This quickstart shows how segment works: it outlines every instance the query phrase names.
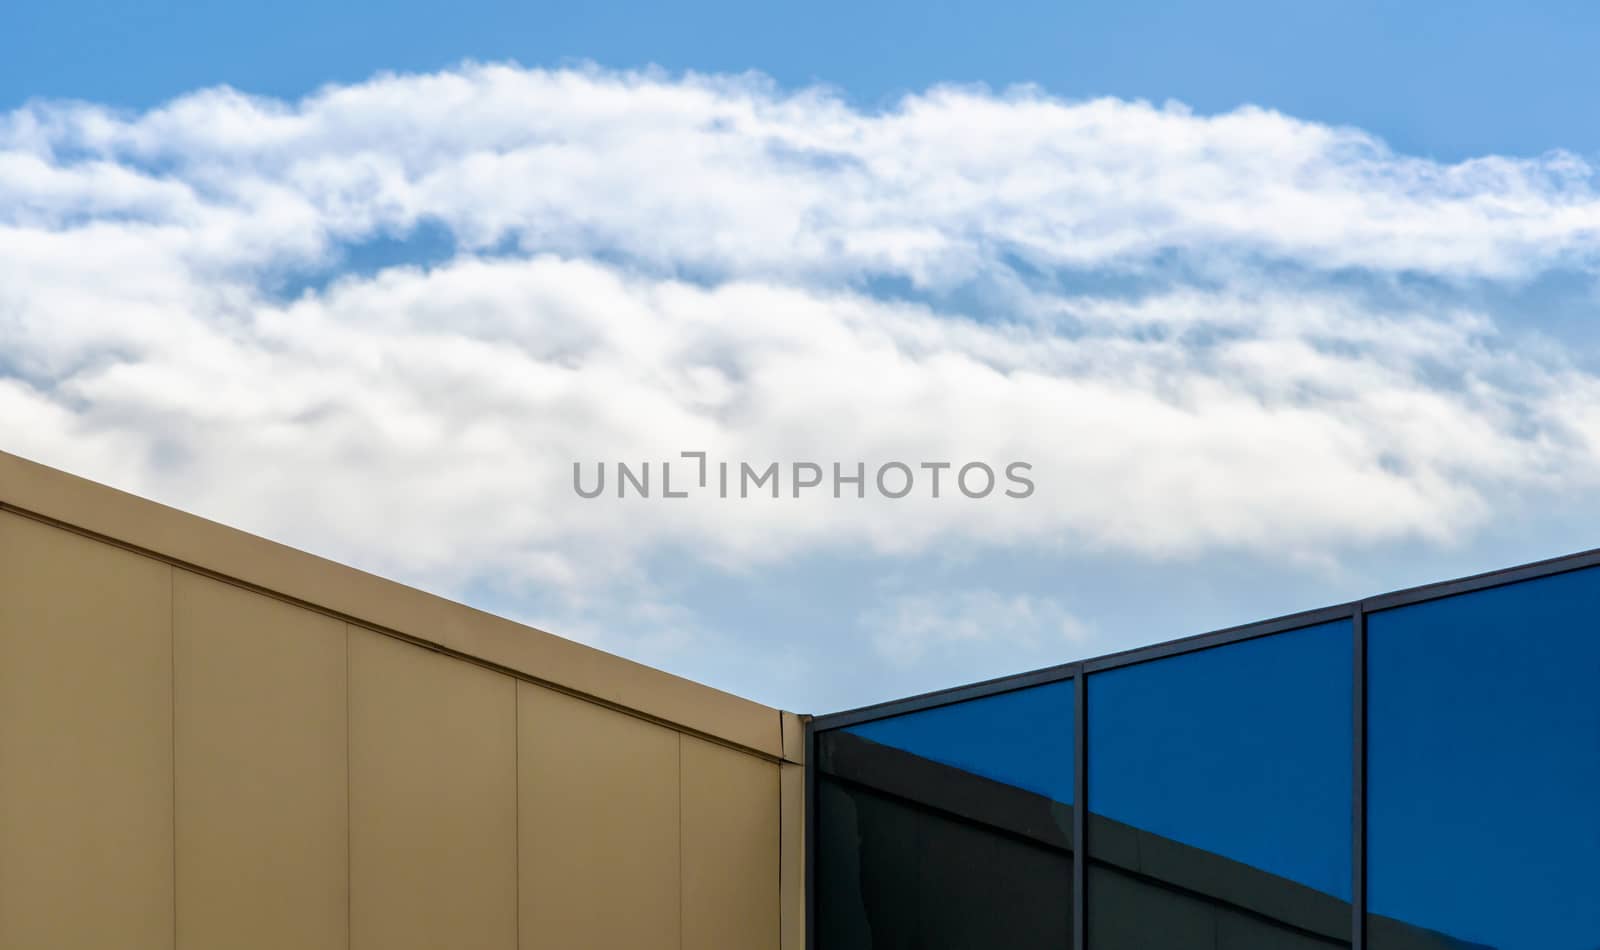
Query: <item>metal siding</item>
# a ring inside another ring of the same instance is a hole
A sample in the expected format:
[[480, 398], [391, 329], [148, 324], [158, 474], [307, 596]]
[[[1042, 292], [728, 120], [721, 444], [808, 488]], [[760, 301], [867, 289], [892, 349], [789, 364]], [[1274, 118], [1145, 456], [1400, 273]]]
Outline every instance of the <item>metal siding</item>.
[[777, 950], [780, 938], [779, 883], [779, 766], [687, 735], [682, 736], [683, 950]]
[[521, 943], [523, 950], [553, 947], [625, 947], [634, 950], [678, 950], [680, 928], [678, 735], [669, 729], [525, 682], [518, 685], [519, 840]]
[[346, 670], [345, 624], [335, 619], [185, 571], [176, 572], [174, 587], [176, 772], [176, 846], [179, 950], [304, 948], [345, 948], [348, 925]]
[[171, 950], [174, 939], [173, 888], [172, 662], [171, 569], [169, 565], [8, 513], [0, 513], [0, 947], [72, 950]]
[[515, 682], [511, 678], [366, 630], [350, 627], [350, 829], [351, 950], [511, 950], [517, 945], [516, 766]]

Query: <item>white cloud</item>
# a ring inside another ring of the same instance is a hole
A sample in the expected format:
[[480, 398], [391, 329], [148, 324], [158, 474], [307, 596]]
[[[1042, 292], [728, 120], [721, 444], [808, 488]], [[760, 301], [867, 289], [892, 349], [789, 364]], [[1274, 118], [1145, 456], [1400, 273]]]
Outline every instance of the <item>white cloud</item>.
[[1089, 638], [1090, 628], [1055, 599], [1024, 594], [1005, 594], [985, 589], [899, 595], [862, 613], [858, 620], [880, 657], [895, 667], [907, 667], [923, 662], [933, 653], [980, 654], [1002, 648], [1067, 655]]
[[89, 105], [38, 104], [12, 114], [0, 128], [6, 166], [4, 201], [19, 216], [132, 215], [185, 229], [192, 258], [231, 263], [312, 252], [321, 241], [437, 217], [474, 247], [506, 240], [567, 254], [619, 249], [653, 264], [710, 266], [723, 272], [810, 275], [895, 271], [933, 284], [971, 275], [1009, 252], [1041, 264], [1125, 262], [1157, 250], [1227, 245], [1323, 265], [1499, 275], [1535, 270], [1557, 254], [1593, 261], [1600, 212], [1592, 167], [1568, 155], [1522, 160], [1491, 157], [1450, 165], [1397, 156], [1360, 130], [1328, 127], [1250, 108], [1215, 117], [1115, 100], [1067, 103], [1024, 90], [1002, 95], [949, 87], [908, 98], [888, 113], [863, 113], [817, 90], [785, 94], [756, 79], [473, 67], [429, 76], [382, 77], [287, 104], [215, 89], [130, 117]]
[[[1252, 109], [1211, 117], [1111, 99], [1070, 104], [1035, 93], [940, 89], [867, 113], [819, 91], [782, 92], [758, 80], [474, 66], [430, 76], [381, 77], [290, 104], [207, 90], [139, 115], [82, 104], [36, 103], [0, 120], [0, 445], [382, 571], [451, 590], [486, 575], [558, 589], [579, 601], [610, 585], [638, 583], [648, 554], [676, 550], [734, 570], [821, 549], [916, 553], [950, 545], [1070, 546], [1161, 557], [1236, 548], [1304, 555], [1404, 539], [1455, 540], [1484, 522], [1506, 491], [1595, 484], [1600, 382], [1560, 357], [1504, 338], [1489, 314], [1423, 299], [1383, 308], [1326, 276], [1336, 270], [1504, 281], [1595, 262], [1600, 230], [1594, 170], [1568, 155], [1441, 164], [1394, 155], [1368, 136]], [[670, 459], [691, 448], [736, 461], [1029, 460], [1039, 488], [1031, 499], [581, 501], [570, 490], [572, 461]], [[442, 222], [460, 251], [438, 266], [353, 274], [288, 301], [272, 291], [286, 277], [334, 265], [340, 245], [402, 234], [422, 221]], [[889, 655], [968, 627], [923, 623], [937, 611], [995, 612], [1033, 630], [1071, 620], [1047, 601], [903, 601], [886, 616]], [[1127, 276], [1138, 294], [1072, 290], [1060, 270]], [[911, 290], [895, 299], [869, 291], [868, 279], [893, 279]]]

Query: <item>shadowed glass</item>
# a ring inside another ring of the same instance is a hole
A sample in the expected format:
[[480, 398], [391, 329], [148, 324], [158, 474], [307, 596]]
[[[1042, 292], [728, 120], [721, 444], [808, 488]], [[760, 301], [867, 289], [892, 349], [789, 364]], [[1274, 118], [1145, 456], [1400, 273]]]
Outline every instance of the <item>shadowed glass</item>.
[[833, 950], [1012, 948], [1016, 950], [1069, 950], [1071, 937], [1074, 682], [1060, 681], [823, 732], [816, 735], [816, 946]]
[[[1369, 944], [1372, 950], [1400, 950], [1415, 946], [1509, 950], [1593, 950], [1600, 947], [1600, 639], [1594, 624], [1600, 602], [1600, 571], [1587, 569], [1374, 613], [1368, 619], [1369, 706], [1368, 773], [1368, 856]], [[1433, 943], [1418, 943], [1418, 932], [1430, 935]]]
[[1350, 929], [1353, 727], [1353, 623], [1343, 620], [1092, 674], [1089, 680], [1089, 929], [1094, 950], [1155, 947], [1170, 948], [1322, 947], [1348, 945]]

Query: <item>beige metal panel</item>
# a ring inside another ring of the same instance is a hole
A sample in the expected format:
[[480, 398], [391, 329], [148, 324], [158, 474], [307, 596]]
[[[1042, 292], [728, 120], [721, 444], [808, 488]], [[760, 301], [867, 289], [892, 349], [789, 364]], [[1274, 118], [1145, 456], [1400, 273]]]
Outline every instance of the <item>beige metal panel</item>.
[[519, 683], [519, 752], [521, 943], [523, 950], [557, 950], [561, 948], [626, 948], [630, 950], [678, 950], [680, 925], [679, 850], [679, 737], [672, 730], [551, 690]]
[[805, 764], [804, 732], [805, 724], [808, 717], [785, 711], [780, 713], [781, 728], [782, 756], [784, 760], [798, 764]]
[[347, 942], [347, 822], [346, 643], [344, 622], [183, 570], [174, 575], [175, 771], [178, 950], [260, 950], [344, 948]]
[[780, 808], [781, 820], [780, 843], [780, 906], [782, 950], [805, 950], [805, 770], [803, 765], [785, 763], [780, 766]]
[[779, 716], [769, 707], [329, 561], [13, 456], [0, 451], [0, 502], [116, 539], [124, 543], [380, 627], [386, 628], [777, 758], [783, 753]]
[[349, 627], [351, 950], [513, 950], [517, 943], [516, 682], [509, 677], [370, 631]]
[[779, 771], [776, 764], [690, 736], [681, 736], [683, 885], [683, 950], [777, 950], [780, 940], [779, 890], [780, 854]]
[[166, 564], [8, 513], [0, 512], [0, 947], [63, 950], [153, 950], [173, 947], [173, 865], [171, 568]]
[[784, 761], [780, 766], [780, 918], [782, 950], [805, 950], [805, 770], [806, 752], [804, 739], [807, 717], [788, 712], [781, 712]]

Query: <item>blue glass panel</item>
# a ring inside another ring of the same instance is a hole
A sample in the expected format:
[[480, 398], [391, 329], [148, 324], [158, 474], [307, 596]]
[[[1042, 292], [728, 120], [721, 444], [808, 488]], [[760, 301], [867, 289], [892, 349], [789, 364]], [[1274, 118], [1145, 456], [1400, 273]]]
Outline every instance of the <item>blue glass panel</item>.
[[1093, 674], [1088, 681], [1090, 943], [1099, 950], [1139, 947], [1284, 947], [1348, 945], [1352, 873], [1353, 645], [1352, 622], [1344, 620]]
[[1066, 680], [856, 725], [842, 731], [955, 768], [1045, 796], [1060, 803], [1071, 803], [1073, 787], [1074, 682]]
[[1069, 950], [1072, 941], [1073, 815], [1075, 684], [1068, 679], [817, 733], [810, 766], [815, 770], [814, 924], [819, 948], [850, 950], [877, 948]]
[[1600, 571], [1589, 569], [1376, 613], [1369, 618], [1368, 862], [1370, 946], [1375, 950], [1398, 950], [1413, 946], [1486, 946], [1504, 950], [1593, 950], [1600, 945], [1600, 638], [1594, 624], [1600, 609]]

